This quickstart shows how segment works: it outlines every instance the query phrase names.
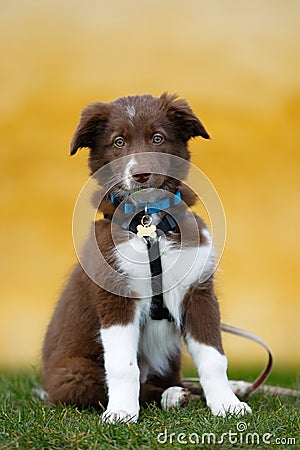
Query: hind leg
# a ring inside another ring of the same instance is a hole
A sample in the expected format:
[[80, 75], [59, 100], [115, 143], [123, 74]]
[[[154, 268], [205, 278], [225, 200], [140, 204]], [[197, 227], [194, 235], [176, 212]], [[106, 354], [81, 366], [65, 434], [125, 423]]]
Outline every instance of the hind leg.
[[183, 407], [187, 405], [189, 403], [190, 397], [190, 392], [186, 388], [179, 386], [173, 386], [163, 391], [161, 398], [161, 405], [162, 409], [166, 410], [166, 411], [170, 409]]
[[160, 387], [154, 386], [153, 384], [149, 383], [142, 383], [140, 386], [140, 395], [139, 399], [140, 403], [142, 406], [146, 406], [149, 404], [154, 404], [160, 407], [161, 407], [161, 400], [164, 389]]
[[182, 407], [188, 405], [189, 401], [190, 392], [185, 388], [181, 386], [171, 386], [166, 389], [159, 387], [153, 385], [149, 383], [144, 383], [146, 384], [141, 384], [140, 397], [140, 401], [143, 406], [149, 404], [153, 403], [165, 410]]
[[105, 378], [104, 371], [100, 364], [88, 359], [80, 357], [62, 359], [44, 374], [45, 386], [49, 401], [53, 403], [64, 403], [84, 407], [93, 406], [99, 408], [100, 404], [106, 406], [107, 400], [105, 392]]
[[189, 402], [190, 392], [184, 386], [181, 379], [180, 369], [181, 365], [180, 359], [180, 355], [175, 355], [170, 362], [171, 370], [166, 376], [152, 376], [148, 378], [146, 383], [142, 383], [140, 389], [140, 402], [143, 404], [148, 404], [153, 403], [165, 410], [167, 410], [184, 406]]

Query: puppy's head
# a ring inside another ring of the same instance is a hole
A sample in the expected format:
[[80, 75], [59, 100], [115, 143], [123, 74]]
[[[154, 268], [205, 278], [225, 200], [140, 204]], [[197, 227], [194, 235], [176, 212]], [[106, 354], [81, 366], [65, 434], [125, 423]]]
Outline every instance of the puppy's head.
[[96, 103], [89, 105], [83, 110], [79, 124], [75, 132], [71, 145], [71, 155], [75, 154], [79, 148], [86, 147], [90, 148], [89, 163], [92, 175], [105, 165], [109, 168], [104, 179], [99, 181], [109, 190], [123, 197], [137, 190], [153, 188], [175, 192], [182, 179], [186, 176], [179, 164], [173, 162], [181, 159], [169, 157], [163, 158], [164, 168], [161, 167], [162, 161], [161, 154], [177, 156], [186, 161], [190, 158], [188, 143], [189, 139], [198, 136], [208, 139], [209, 135], [200, 121], [195, 115], [185, 100], [177, 99], [175, 95], [164, 93], [159, 99], [148, 95], [136, 96], [120, 98], [110, 103]]

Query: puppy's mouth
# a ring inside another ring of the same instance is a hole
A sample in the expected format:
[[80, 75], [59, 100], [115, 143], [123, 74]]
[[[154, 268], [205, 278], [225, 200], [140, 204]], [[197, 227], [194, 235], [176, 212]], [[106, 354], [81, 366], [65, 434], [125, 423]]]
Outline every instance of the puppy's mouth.
[[119, 181], [113, 189], [114, 190], [118, 190], [120, 195], [121, 193], [123, 198], [136, 192], [152, 189], [158, 189], [162, 187], [166, 178], [163, 174], [155, 173], [151, 166], [147, 164], [128, 164], [122, 172], [120, 172]]
[[159, 188], [163, 182], [164, 178], [163, 176], [154, 172], [152, 167], [148, 164], [136, 164], [134, 163], [127, 166], [124, 171], [124, 177], [122, 181], [122, 184], [125, 190], [130, 192], [150, 188]]
[[146, 173], [140, 175], [137, 177], [128, 176], [130, 177], [125, 177], [111, 189], [111, 192], [123, 199], [133, 196], [135, 197], [142, 196], [143, 198], [148, 196], [152, 193], [158, 189], [164, 189], [164, 177], [154, 174], [150, 173]]
[[[133, 195], [135, 197], [140, 195], [144, 198], [148, 197], [148, 201], [156, 201], [154, 192], [163, 191], [174, 194], [177, 190], [180, 184], [179, 180], [171, 177], [169, 174], [162, 173], [157, 160], [156, 162], [151, 164], [142, 162], [137, 163], [137, 160], [132, 160], [124, 167], [117, 166], [115, 174], [111, 176], [107, 179], [105, 184], [108, 192], [121, 200], [124, 200]], [[163, 168], [165, 171], [167, 168]]]

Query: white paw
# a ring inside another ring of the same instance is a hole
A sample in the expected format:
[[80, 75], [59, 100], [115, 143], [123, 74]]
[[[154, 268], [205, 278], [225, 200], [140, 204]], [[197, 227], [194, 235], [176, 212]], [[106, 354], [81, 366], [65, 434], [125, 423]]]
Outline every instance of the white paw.
[[101, 418], [103, 422], [107, 423], [114, 424], [118, 422], [129, 423], [136, 423], [138, 419], [139, 412], [130, 412], [123, 410], [118, 410], [114, 411], [110, 410], [106, 410], [102, 415]]
[[246, 414], [252, 414], [252, 411], [246, 402], [241, 402], [232, 392], [232, 397], [231, 395], [226, 398], [221, 398], [216, 401], [212, 402], [206, 402], [210, 408], [213, 415], [217, 416], [226, 417], [226, 415], [230, 415], [243, 416]]
[[236, 380], [230, 380], [229, 382], [230, 386], [234, 393], [240, 397], [244, 397], [248, 395], [250, 390], [253, 384], [248, 382]]
[[39, 387], [40, 388], [34, 388], [32, 391], [35, 396], [39, 397], [39, 399], [43, 401], [47, 401], [48, 399], [48, 393], [43, 388]]
[[163, 409], [167, 411], [168, 410], [172, 408], [176, 408], [182, 406], [183, 406], [188, 403], [188, 390], [184, 388], [176, 386], [166, 389], [163, 393], [161, 399], [161, 405]]

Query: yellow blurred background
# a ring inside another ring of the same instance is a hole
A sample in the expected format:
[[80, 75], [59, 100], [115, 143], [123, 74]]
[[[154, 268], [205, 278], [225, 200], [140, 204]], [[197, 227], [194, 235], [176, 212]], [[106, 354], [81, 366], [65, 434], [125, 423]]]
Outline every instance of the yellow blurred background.
[[[213, 139], [209, 142], [198, 139], [191, 143], [193, 161], [212, 181], [223, 201], [227, 222], [227, 242], [217, 279], [217, 287], [224, 321], [253, 331], [269, 343], [274, 352], [277, 367], [298, 368], [300, 360], [299, 304], [300, 296], [299, 282], [300, 216], [299, 212], [300, 72], [300, 1], [283, 1], [153, 0], [101, 0], [73, 1], [69, 0], [13, 1], [2, 0], [0, 4], [1, 90], [0, 115], [1, 119], [1, 198], [0, 365], [8, 367], [38, 364], [44, 332], [60, 291], [76, 260], [72, 239], [72, 212], [78, 193], [88, 177], [86, 150], [69, 158], [69, 144], [83, 105], [93, 101], [110, 101], [120, 96], [145, 93], [160, 95], [164, 90], [184, 96], [204, 123]], [[240, 339], [226, 337], [225, 342], [230, 361], [237, 365], [255, 364], [265, 359], [262, 350]]]

